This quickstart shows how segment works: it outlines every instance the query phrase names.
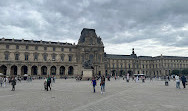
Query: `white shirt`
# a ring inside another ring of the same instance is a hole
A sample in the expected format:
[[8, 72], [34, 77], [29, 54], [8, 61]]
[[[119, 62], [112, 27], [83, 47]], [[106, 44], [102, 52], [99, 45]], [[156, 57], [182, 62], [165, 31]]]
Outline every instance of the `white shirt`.
[[180, 82], [179, 76], [175, 75], [177, 76], [175, 76], [176, 82]]

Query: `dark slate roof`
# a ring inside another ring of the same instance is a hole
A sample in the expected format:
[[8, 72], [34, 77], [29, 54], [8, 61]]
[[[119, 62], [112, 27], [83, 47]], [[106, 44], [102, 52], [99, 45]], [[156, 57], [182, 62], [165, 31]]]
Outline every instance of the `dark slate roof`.
[[157, 56], [154, 58], [160, 58], [161, 57], [171, 59], [188, 59], [188, 57], [178, 56]]
[[139, 59], [147, 59], [148, 60], [149, 59], [150, 60], [154, 58], [151, 56], [138, 56]]
[[128, 55], [120, 55], [110, 54], [106, 54], [107, 59], [108, 58], [112, 58], [117, 59], [115, 58], [119, 59], [128, 58], [134, 58], [132, 56]]
[[32, 40], [28, 40], [14, 39], [7, 39], [3, 38], [5, 39], [0, 39], [0, 41], [4, 41], [11, 42], [14, 40], [14, 42], [19, 42], [30, 43], [34, 42], [33, 43], [41, 44], [39, 43], [46, 44], [54, 44], [67, 45], [72, 45], [72, 43], [67, 43], [57, 42], [43, 41]]
[[[105, 56], [106, 58], [119, 59], [124, 59], [127, 58], [125, 59], [130, 58], [135, 58], [135, 56], [129, 55], [122, 55], [110, 54], [106, 54]], [[153, 56], [136, 56], [136, 58], [141, 59], [150, 60], [154, 59], [161, 58], [161, 56], [151, 57]], [[170, 59], [188, 59], [188, 57], [174, 56], [162, 56], [163, 58]]]

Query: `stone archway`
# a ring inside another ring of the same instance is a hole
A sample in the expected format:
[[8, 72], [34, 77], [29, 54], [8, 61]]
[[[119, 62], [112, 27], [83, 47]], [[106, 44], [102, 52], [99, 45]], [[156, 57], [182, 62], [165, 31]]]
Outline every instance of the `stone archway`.
[[0, 73], [5, 74], [3, 75], [8, 75], [6, 74], [7, 70], [7, 67], [4, 65], [3, 64], [0, 68]]
[[74, 68], [71, 66], [69, 66], [68, 71], [68, 75], [73, 75], [74, 73]]
[[41, 75], [47, 75], [47, 67], [46, 66], [42, 66], [41, 69]]
[[54, 66], [52, 66], [50, 70], [51, 71], [51, 75], [56, 75], [56, 67]]
[[63, 66], [61, 66], [59, 70], [60, 70], [60, 75], [65, 75], [65, 67]]
[[37, 69], [37, 66], [32, 66], [31, 69], [31, 75], [37, 75], [38, 72], [37, 71], [38, 67]]
[[21, 67], [21, 75], [28, 74], [28, 67], [24, 65], [24, 66]]
[[11, 66], [11, 70], [10, 75], [17, 75], [17, 69], [18, 69], [16, 65], [12, 65], [14, 66]]

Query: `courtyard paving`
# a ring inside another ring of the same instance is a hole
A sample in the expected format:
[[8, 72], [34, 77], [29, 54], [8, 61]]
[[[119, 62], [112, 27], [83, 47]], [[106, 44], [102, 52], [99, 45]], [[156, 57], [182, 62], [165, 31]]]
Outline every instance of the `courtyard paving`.
[[17, 83], [16, 87], [16, 91], [11, 91], [11, 86], [7, 86], [6, 88], [0, 88], [0, 111], [188, 111], [188, 89], [175, 89], [175, 81], [170, 81], [169, 86], [165, 86], [163, 81], [147, 81], [144, 83], [139, 82], [137, 83], [130, 81], [128, 84], [125, 80], [119, 79], [121, 80], [115, 80], [111, 79], [111, 81], [106, 81], [106, 92], [103, 94], [100, 93], [100, 89], [99, 82], [96, 88], [97, 93], [92, 93], [92, 86], [90, 81], [77, 81], [74, 79], [66, 79], [68, 80], [61, 79], [57, 79], [56, 83], [52, 84], [52, 91], [44, 91], [43, 86], [43, 80], [35, 80], [31, 82], [22, 81], [21, 83]]

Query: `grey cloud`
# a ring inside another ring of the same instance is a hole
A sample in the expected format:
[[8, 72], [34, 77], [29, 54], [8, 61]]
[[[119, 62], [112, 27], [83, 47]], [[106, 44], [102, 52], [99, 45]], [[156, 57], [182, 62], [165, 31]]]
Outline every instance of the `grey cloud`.
[[[116, 45], [116, 44], [133, 43], [137, 41], [151, 39], [149, 40], [157, 41], [160, 45], [169, 46], [184, 47], [188, 47], [187, 40], [188, 35], [187, 30], [181, 30], [181, 28], [188, 24], [188, 6], [187, 8], [188, 0], [121, 0], [56, 0], [31, 0], [27, 1], [23, 0], [7, 0], [5, 1], [0, 1], [0, 27], [11, 26], [18, 27], [24, 30], [26, 35], [30, 36], [31, 35], [38, 39], [60, 41], [71, 39], [74, 41], [77, 41], [80, 35], [80, 31], [85, 27], [90, 28], [95, 28], [97, 33], [103, 40], [105, 45], [105, 42]], [[7, 30], [1, 30], [1, 35], [6, 36]], [[170, 25], [170, 29], [162, 30], [162, 28]]]

